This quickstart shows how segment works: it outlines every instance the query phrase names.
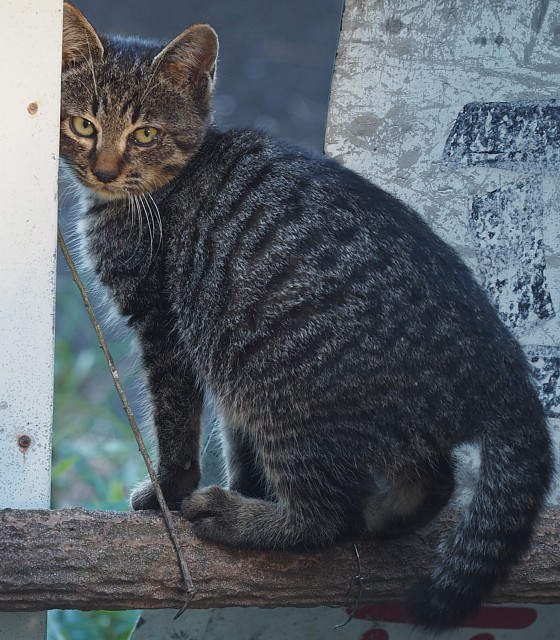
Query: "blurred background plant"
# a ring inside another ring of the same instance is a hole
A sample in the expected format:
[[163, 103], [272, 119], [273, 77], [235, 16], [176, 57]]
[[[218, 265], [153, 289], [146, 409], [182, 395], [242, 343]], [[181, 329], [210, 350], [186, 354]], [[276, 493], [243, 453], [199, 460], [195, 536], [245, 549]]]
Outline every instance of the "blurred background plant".
[[[57, 289], [57, 335], [55, 351], [55, 386], [52, 485], [52, 508], [79, 506], [89, 509], [124, 510], [128, 508], [128, 496], [131, 488], [145, 473], [132, 432], [116, 395], [109, 372], [78, 290], [59, 256], [59, 273]], [[139, 613], [135, 611], [106, 612], [102, 611], [83, 612], [70, 610], [49, 612], [48, 640], [91, 640], [101, 638], [108, 640], [126, 640]], [[130, 353], [130, 342], [128, 338], [110, 334], [112, 352], [123, 380], [129, 391], [134, 391], [134, 362]]]
[[[78, 290], [66, 272], [58, 281], [57, 294], [57, 337], [55, 353], [55, 391], [54, 420], [52, 488], [54, 507], [59, 508], [79, 505], [86, 508], [122, 510], [127, 508], [127, 496], [131, 486], [143, 473], [143, 464], [140, 458], [134, 455], [135, 443], [133, 435], [116, 395], [103, 354], [98, 344]], [[126, 384], [130, 382], [134, 367], [131, 361], [129, 338], [115, 339], [114, 334], [110, 345]]]
[[[163, 0], [150, 0], [74, 0], [75, 4], [99, 31], [132, 34], [169, 40], [182, 28], [198, 22], [210, 22], [220, 35], [220, 56], [215, 106], [217, 123], [226, 126], [253, 126], [321, 152], [323, 143], [332, 68], [336, 46], [343, 0], [287, 0], [281, 3], [246, 0], [240, 3], [229, 0], [191, 0], [187, 3]], [[126, 418], [116, 395], [108, 369], [78, 291], [62, 258], [59, 254], [57, 294], [52, 492], [52, 508], [75, 507], [118, 510], [128, 509], [128, 496], [132, 486], [145, 476], [145, 468]], [[51, 611], [49, 615], [48, 640], [126, 640], [138, 616], [136, 611], [110, 612]], [[128, 335], [119, 330], [107, 332], [106, 336], [137, 419], [142, 423], [141, 392], [136, 382], [139, 376]], [[71, 240], [73, 199], [66, 183], [62, 180], [60, 222], [73, 255], [77, 256], [75, 244]], [[99, 315], [103, 328], [107, 327], [102, 310]]]

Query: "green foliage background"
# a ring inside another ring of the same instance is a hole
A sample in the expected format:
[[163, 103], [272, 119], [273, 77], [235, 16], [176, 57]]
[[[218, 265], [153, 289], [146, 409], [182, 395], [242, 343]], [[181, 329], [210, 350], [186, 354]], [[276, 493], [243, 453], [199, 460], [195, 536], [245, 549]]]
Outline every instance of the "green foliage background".
[[[145, 475], [145, 469], [132, 433], [114, 389], [111, 377], [79, 293], [67, 270], [63, 257], [59, 255], [59, 270], [57, 288], [57, 335], [55, 353], [55, 384], [52, 489], [52, 508], [58, 508], [78, 506], [90, 509], [127, 510], [130, 488]], [[138, 615], [136, 611], [113, 612], [99, 611], [84, 612], [70, 610], [49, 612], [48, 640], [127, 640]], [[137, 395], [134, 381], [136, 370], [128, 339], [117, 335], [110, 335], [110, 346], [122, 379], [132, 398]]]

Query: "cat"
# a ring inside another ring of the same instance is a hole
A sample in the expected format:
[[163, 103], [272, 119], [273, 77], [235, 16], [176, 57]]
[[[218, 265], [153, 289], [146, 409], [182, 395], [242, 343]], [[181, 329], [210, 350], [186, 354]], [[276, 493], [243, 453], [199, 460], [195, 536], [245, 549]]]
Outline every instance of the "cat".
[[[218, 48], [217, 34], [207, 25], [194, 25], [165, 46], [141, 39], [99, 35], [78, 10], [65, 3], [62, 66], [61, 157], [84, 192], [79, 224], [84, 256], [118, 313], [125, 318], [139, 342], [158, 447], [158, 476], [169, 507], [181, 510], [201, 538], [240, 548], [260, 550], [310, 549], [365, 535], [387, 538], [404, 534], [434, 518], [454, 492], [454, 448], [464, 442], [480, 445], [481, 471], [472, 501], [454, 531], [438, 547], [436, 568], [409, 591], [407, 607], [414, 623], [436, 630], [456, 625], [478, 608], [527, 548], [553, 474], [551, 445], [545, 418], [524, 353], [462, 260], [405, 204], [339, 164], [249, 130], [219, 130], [212, 121], [211, 104]], [[226, 461], [227, 487], [197, 488], [200, 478], [199, 445], [200, 420], [205, 399], [215, 406]], [[137, 510], [159, 508], [151, 483], [145, 482], [132, 493], [131, 504]]]

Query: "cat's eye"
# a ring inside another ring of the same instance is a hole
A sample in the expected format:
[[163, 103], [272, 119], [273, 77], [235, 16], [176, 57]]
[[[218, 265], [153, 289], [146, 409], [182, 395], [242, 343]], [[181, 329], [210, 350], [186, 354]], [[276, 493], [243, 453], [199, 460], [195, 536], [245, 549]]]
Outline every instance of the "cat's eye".
[[94, 136], [97, 132], [97, 130], [93, 123], [85, 118], [80, 116], [75, 116], [70, 119], [70, 125], [73, 132], [77, 135], [83, 137], [90, 137]]
[[147, 126], [135, 130], [131, 136], [131, 140], [135, 143], [141, 146], [147, 146], [152, 144], [157, 139], [159, 132], [156, 128]]

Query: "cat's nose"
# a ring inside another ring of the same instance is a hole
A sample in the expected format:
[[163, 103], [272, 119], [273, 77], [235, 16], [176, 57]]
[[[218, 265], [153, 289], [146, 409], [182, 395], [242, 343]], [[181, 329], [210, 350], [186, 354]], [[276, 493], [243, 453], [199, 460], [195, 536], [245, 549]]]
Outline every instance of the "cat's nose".
[[117, 168], [104, 168], [98, 169], [93, 171], [93, 173], [98, 180], [103, 183], [109, 183], [113, 181], [118, 177], [119, 173]]
[[102, 183], [109, 183], [115, 180], [118, 176], [120, 172], [120, 160], [118, 155], [110, 148], [100, 150], [92, 163], [91, 168], [94, 176]]

